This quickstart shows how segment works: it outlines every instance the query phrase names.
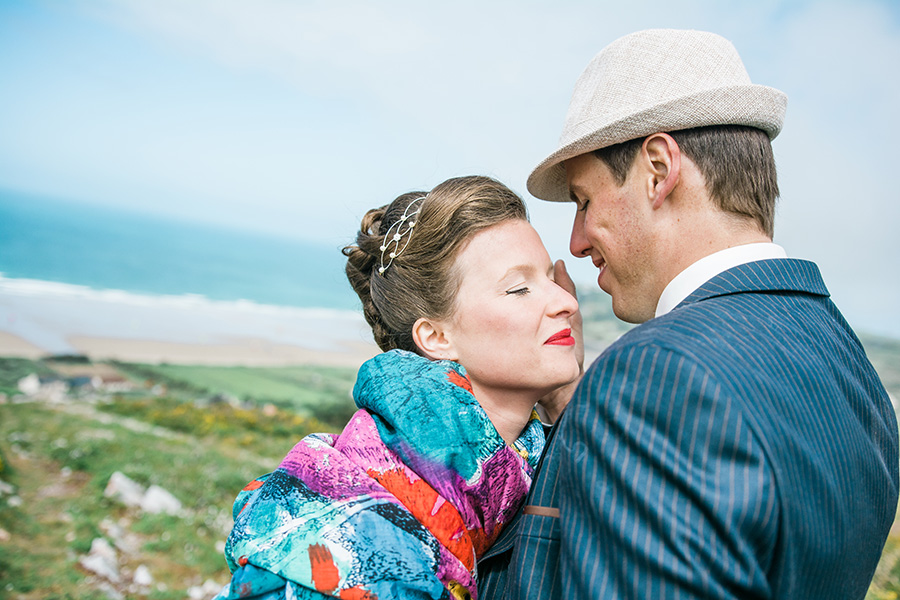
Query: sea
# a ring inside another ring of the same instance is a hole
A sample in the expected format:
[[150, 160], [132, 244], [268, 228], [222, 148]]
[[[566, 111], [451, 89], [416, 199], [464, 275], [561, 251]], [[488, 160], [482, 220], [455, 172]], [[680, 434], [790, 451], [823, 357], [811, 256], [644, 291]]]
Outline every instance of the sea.
[[182, 297], [194, 304], [200, 301], [241, 301], [274, 306], [359, 310], [359, 302], [343, 275], [344, 260], [339, 247], [164, 218], [96, 205], [71, 202], [0, 189], [0, 274], [7, 288], [41, 283], [43, 291], [66, 293], [73, 289], [103, 292], [114, 290], [144, 299], [155, 296]]

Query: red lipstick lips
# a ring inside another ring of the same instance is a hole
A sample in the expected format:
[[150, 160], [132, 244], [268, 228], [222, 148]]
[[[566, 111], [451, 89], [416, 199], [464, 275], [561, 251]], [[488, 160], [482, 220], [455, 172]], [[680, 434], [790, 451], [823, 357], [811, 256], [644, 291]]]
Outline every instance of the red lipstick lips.
[[558, 345], [567, 346], [574, 345], [575, 341], [571, 334], [571, 329], [567, 328], [551, 336], [545, 343], [545, 345]]

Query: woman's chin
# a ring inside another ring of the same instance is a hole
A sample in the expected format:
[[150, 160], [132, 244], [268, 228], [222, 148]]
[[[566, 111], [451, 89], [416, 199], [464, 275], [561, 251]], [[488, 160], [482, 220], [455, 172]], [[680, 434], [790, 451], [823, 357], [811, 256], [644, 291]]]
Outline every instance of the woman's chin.
[[559, 388], [575, 382], [579, 377], [581, 371], [574, 357], [572, 363], [568, 368], [562, 368], [554, 372], [560, 376], [549, 383], [552, 387], [548, 391], [548, 393]]

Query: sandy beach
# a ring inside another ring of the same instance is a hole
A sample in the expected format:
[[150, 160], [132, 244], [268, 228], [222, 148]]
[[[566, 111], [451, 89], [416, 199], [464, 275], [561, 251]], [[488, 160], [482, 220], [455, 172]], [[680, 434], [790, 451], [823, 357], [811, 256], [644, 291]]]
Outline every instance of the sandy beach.
[[244, 301], [215, 301], [197, 296], [150, 296], [111, 290], [99, 291], [80, 286], [0, 277], [0, 355], [34, 358], [55, 354], [82, 354], [97, 360], [115, 359], [129, 362], [263, 366], [303, 364], [334, 365], [356, 367], [379, 351], [361, 314], [351, 311], [273, 306]]

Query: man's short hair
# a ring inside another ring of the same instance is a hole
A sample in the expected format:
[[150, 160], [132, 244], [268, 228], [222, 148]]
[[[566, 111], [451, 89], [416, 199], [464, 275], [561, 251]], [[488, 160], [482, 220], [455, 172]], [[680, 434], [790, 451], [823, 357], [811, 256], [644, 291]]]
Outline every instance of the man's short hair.
[[[769, 237], [773, 237], [775, 205], [779, 194], [774, 156], [769, 137], [763, 130], [745, 126], [724, 125], [705, 127], [669, 132], [684, 154], [696, 164], [705, 180], [708, 193], [721, 210], [752, 218]], [[595, 155], [605, 163], [619, 186], [623, 185], [645, 138], [639, 138], [593, 151]]]

